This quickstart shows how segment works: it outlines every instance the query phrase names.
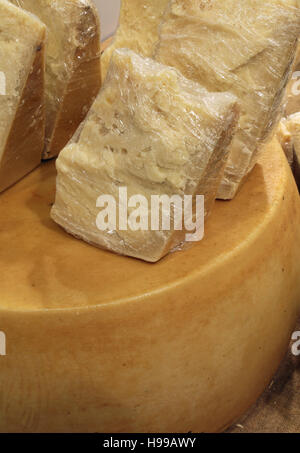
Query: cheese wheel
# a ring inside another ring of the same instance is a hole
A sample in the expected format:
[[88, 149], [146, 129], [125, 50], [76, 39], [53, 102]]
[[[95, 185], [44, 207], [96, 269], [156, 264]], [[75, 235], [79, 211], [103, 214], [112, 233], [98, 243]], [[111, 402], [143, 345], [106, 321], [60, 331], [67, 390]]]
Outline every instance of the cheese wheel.
[[6, 356], [0, 356], [0, 432], [210, 432], [223, 430], [252, 404], [267, 385], [285, 353], [300, 307], [300, 209], [299, 196], [288, 163], [278, 142], [273, 140], [235, 199], [230, 202], [218, 202], [207, 223], [204, 240], [188, 250], [172, 254], [155, 265], [97, 249], [69, 236], [50, 219], [49, 215], [55, 189], [55, 171], [53, 163], [44, 164], [19, 184], [1, 195], [0, 271], [1, 275], [0, 328], [6, 335]]

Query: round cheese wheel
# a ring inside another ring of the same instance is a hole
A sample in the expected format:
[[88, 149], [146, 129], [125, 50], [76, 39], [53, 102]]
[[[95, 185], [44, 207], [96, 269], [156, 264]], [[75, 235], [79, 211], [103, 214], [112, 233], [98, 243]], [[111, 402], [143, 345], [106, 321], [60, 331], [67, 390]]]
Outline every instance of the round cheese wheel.
[[1, 195], [0, 229], [0, 330], [6, 334], [6, 355], [0, 357], [0, 431], [5, 432], [210, 432], [223, 430], [253, 403], [268, 384], [286, 351], [300, 306], [300, 206], [298, 192], [280, 145], [274, 140], [266, 149], [259, 163], [246, 181], [237, 197], [231, 202], [217, 202], [214, 210], [207, 222], [204, 240], [189, 249], [171, 254], [159, 263], [150, 264], [97, 249], [68, 235], [51, 221], [49, 214], [55, 195], [55, 171], [53, 162], [45, 164], [16, 186]]

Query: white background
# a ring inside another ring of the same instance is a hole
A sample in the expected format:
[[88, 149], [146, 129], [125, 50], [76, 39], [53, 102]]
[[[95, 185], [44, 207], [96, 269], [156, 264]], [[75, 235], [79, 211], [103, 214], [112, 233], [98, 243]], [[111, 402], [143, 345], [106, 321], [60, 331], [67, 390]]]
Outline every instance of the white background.
[[107, 38], [112, 35], [117, 27], [118, 23], [120, 6], [120, 0], [94, 0], [98, 8], [100, 13], [101, 27], [101, 39], [103, 40]]

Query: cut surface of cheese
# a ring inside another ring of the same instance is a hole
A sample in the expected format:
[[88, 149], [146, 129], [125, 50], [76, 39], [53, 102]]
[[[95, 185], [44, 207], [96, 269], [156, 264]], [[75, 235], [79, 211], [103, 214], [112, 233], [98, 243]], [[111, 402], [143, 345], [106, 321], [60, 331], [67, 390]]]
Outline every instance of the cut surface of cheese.
[[122, 48], [128, 48], [145, 57], [151, 57], [158, 40], [158, 29], [169, 0], [122, 0], [121, 5], [121, 9], [118, 29], [111, 45], [107, 48], [102, 57], [101, 61], [103, 78], [106, 76], [108, 69], [111, 57], [115, 49]]
[[46, 142], [44, 154], [45, 159], [55, 157], [71, 138], [79, 125], [86, 115], [100, 88], [101, 83], [100, 62], [100, 28], [98, 14], [95, 6], [91, 0], [10, 0], [15, 4], [34, 14], [42, 20], [47, 26], [46, 75]]
[[171, 254], [154, 265], [97, 249], [68, 235], [51, 220], [49, 214], [55, 195], [55, 167], [53, 162], [48, 162], [0, 196], [0, 270], [1, 274], [0, 327], [7, 337], [7, 356], [1, 356], [0, 391], [0, 432], [155, 432], [208, 432], [221, 430], [241, 416], [267, 386], [287, 349], [299, 310], [300, 240], [300, 211], [299, 196], [286, 159], [279, 145], [275, 141], [270, 144], [235, 199], [228, 203], [218, 201], [206, 225], [206, 233], [203, 240], [190, 249]]
[[[57, 161], [58, 178], [56, 202], [52, 211], [52, 217], [69, 232], [84, 240], [119, 253], [150, 261], [156, 261], [183, 242], [186, 232], [180, 215], [181, 228], [177, 229], [174, 221], [166, 228], [152, 228], [153, 208], [153, 197], [180, 196], [182, 202], [185, 196], [203, 195], [205, 199], [205, 211], [208, 215], [215, 199], [216, 193], [228, 156], [228, 146], [231, 141], [239, 115], [234, 96], [224, 93], [209, 93], [197, 84], [185, 79], [175, 70], [142, 57], [127, 49], [119, 49], [113, 54], [111, 66], [103, 87], [75, 141], [63, 150]], [[100, 210], [97, 206], [97, 197], [108, 196], [113, 197], [118, 207], [122, 203], [119, 193], [120, 187], [126, 188], [128, 198], [143, 196], [147, 205], [142, 216], [146, 218], [146, 223], [139, 221], [138, 229], [131, 227], [132, 217], [136, 211], [132, 205], [122, 220], [126, 224], [124, 228], [119, 224], [105, 231], [100, 231], [95, 223]], [[178, 214], [180, 208], [175, 203], [174, 211], [170, 210], [171, 220]], [[158, 209], [162, 220], [164, 208], [161, 204]]]
[[45, 27], [38, 19], [14, 6], [5, 0], [0, 0], [0, 66], [2, 89], [0, 95], [0, 191], [4, 190], [16, 182], [40, 164], [43, 148], [45, 123], [44, 118], [44, 65]]
[[281, 115], [281, 105], [290, 74], [296, 48], [297, 39], [300, 34], [300, 12], [296, 2], [249, 0], [199, 0], [172, 0], [160, 29], [160, 40], [154, 56], [158, 61], [177, 68], [188, 78], [199, 82], [212, 91], [230, 91], [238, 97], [241, 105], [241, 116], [238, 130], [231, 146], [230, 156], [218, 194], [218, 198], [229, 199], [234, 197], [244, 178], [252, 169], [258, 158], [261, 145], [269, 136]]

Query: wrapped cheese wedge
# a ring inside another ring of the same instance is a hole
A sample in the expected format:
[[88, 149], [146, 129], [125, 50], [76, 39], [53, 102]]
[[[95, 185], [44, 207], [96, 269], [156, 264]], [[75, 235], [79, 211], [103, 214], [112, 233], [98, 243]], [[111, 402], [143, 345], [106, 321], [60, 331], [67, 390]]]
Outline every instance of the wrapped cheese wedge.
[[300, 111], [300, 45], [298, 45], [296, 54], [294, 62], [293, 73], [292, 78], [288, 86], [286, 98], [285, 115], [289, 116], [296, 113]]
[[46, 142], [44, 154], [44, 158], [48, 159], [57, 156], [60, 151], [68, 142], [87, 113], [99, 91], [101, 83], [100, 64], [100, 28], [97, 10], [91, 0], [11, 0], [14, 4], [18, 5], [39, 17], [47, 25], [46, 80]]
[[[238, 110], [235, 97], [230, 94], [209, 93], [199, 85], [185, 79], [175, 70], [142, 57], [127, 49], [115, 50], [105, 83], [86, 120], [73, 143], [63, 150], [57, 162], [58, 173], [56, 202], [52, 210], [52, 218], [72, 234], [91, 243], [122, 254], [153, 262], [157, 261], [185, 240], [185, 227], [176, 229], [174, 221], [168, 228], [152, 228], [152, 197], [177, 195], [182, 198], [199, 194], [205, 196], [205, 212], [210, 212], [228, 155], [228, 146], [231, 141], [238, 118]], [[125, 228], [120, 223], [102, 232], [95, 223], [99, 212], [98, 197], [113, 197], [117, 207], [121, 205], [119, 188], [126, 189], [128, 197], [141, 197], [145, 200], [143, 217], [147, 217], [147, 224], [141, 228], [131, 228], [130, 223], [135, 210], [129, 208], [125, 221]], [[174, 215], [178, 217], [176, 203]], [[158, 215], [162, 219], [162, 206]]]
[[122, 0], [119, 24], [116, 34], [112, 43], [104, 53], [102, 57], [102, 74], [104, 79], [107, 72], [112, 54], [115, 49], [122, 48], [128, 48], [143, 56], [148, 57], [152, 56], [156, 44], [158, 40], [158, 28], [169, 0]]
[[16, 182], [36, 167], [41, 162], [44, 140], [45, 121], [44, 114], [44, 66], [45, 26], [41, 21], [32, 15], [12, 5], [7, 0], [0, 0], [0, 108], [0, 191], [4, 190]]
[[288, 127], [287, 121], [284, 117], [279, 123], [276, 133], [277, 138], [283, 149], [285, 153], [290, 166], [292, 167], [293, 166], [294, 156], [294, 152], [293, 139], [292, 134]]
[[222, 199], [230, 199], [234, 197], [246, 176], [253, 168], [258, 158], [262, 143], [268, 139], [281, 115], [281, 107], [296, 50], [297, 39], [300, 34], [300, 11], [295, 0], [268, 0], [263, 2], [259, 0], [185, 0], [171, 0], [161, 31], [160, 41], [155, 54], [157, 61], [176, 67], [188, 78], [201, 83], [211, 91], [230, 91], [237, 96], [241, 104], [241, 116], [237, 133], [232, 143], [229, 159], [221, 185], [217, 196]]
[[298, 112], [288, 117], [286, 121], [286, 126], [291, 136], [293, 148], [293, 169], [297, 184], [300, 189], [300, 113]]

